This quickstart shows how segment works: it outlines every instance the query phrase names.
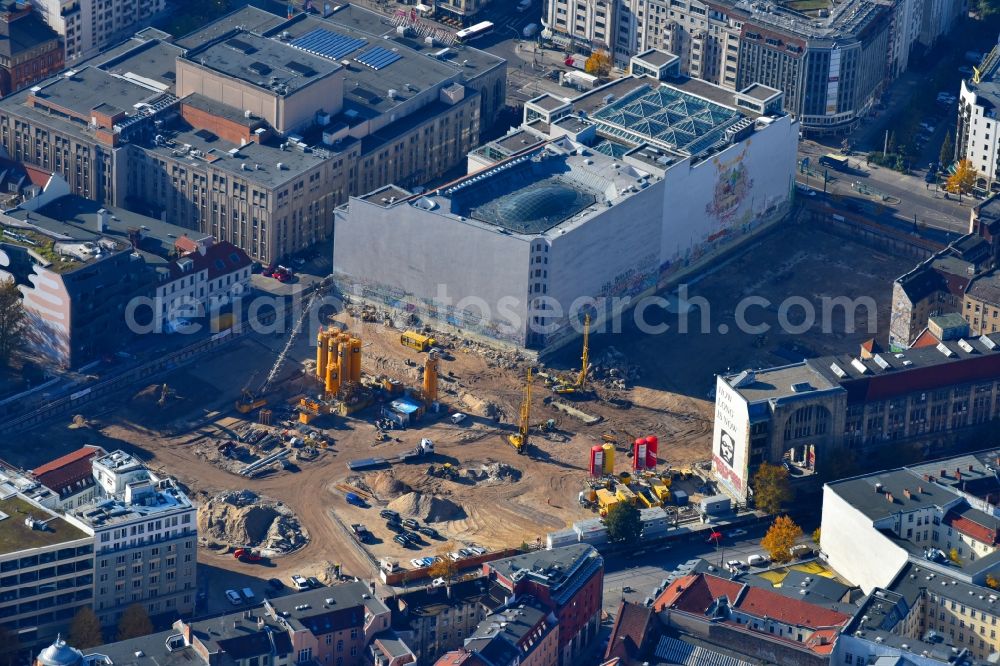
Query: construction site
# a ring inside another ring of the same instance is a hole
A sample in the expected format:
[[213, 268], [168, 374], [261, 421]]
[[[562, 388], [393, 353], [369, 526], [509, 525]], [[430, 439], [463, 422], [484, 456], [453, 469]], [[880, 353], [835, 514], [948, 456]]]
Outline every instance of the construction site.
[[[587, 540], [586, 531], [616, 502], [636, 503], [650, 520], [665, 526], [695, 519], [702, 500], [719, 494], [709, 472], [713, 404], [708, 395], [715, 371], [772, 364], [793, 354], [812, 355], [843, 349], [872, 336], [873, 331], [752, 335], [669, 331], [658, 335], [588, 331], [559, 358], [540, 364], [515, 351], [500, 351], [454, 334], [440, 335], [398, 312], [351, 304], [324, 319], [321, 330], [308, 331], [309, 300], [302, 314], [283, 335], [247, 335], [133, 393], [123, 409], [108, 402], [89, 405], [76, 417], [19, 435], [17, 446], [2, 446], [0, 457], [27, 468], [87, 443], [129, 451], [182, 483], [201, 506], [201, 562], [260, 577], [294, 573], [323, 576], [339, 565], [345, 572], [369, 577], [383, 560], [422, 576], [433, 557], [469, 558], [479, 552], [555, 541]], [[712, 304], [713, 323], [730, 318], [739, 298], [752, 292], [776, 302], [794, 293], [819, 301], [836, 284], [847, 294], [869, 294], [878, 302], [881, 330], [887, 330], [890, 283], [911, 261], [811, 229], [787, 225], [714, 270], [689, 290]], [[238, 548], [261, 549], [271, 568], [232, 557]], [[870, 258], [861, 270], [850, 256], [861, 253]], [[774, 308], [760, 311], [764, 322], [775, 319]], [[813, 273], [818, 264], [826, 271], [822, 278]]]

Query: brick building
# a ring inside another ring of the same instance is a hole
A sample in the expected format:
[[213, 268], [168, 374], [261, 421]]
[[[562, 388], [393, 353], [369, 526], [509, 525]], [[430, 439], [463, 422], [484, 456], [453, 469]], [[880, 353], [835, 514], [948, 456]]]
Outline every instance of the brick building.
[[558, 666], [569, 666], [577, 662], [596, 636], [600, 623], [603, 593], [603, 557], [591, 546], [584, 543], [548, 550], [536, 551], [483, 564], [483, 572], [491, 581], [490, 595], [496, 608], [516, 606], [519, 598], [531, 597], [553, 614], [558, 625]]
[[0, 96], [6, 96], [13, 92], [27, 87], [60, 71], [64, 66], [63, 48], [58, 34], [48, 26], [31, 5], [9, 1], [4, 3], [0, 16]]

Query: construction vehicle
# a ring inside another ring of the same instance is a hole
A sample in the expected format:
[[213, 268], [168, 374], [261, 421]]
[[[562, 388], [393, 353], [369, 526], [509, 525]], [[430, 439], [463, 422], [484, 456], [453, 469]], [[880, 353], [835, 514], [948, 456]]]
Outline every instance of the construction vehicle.
[[438, 478], [444, 478], [454, 480], [458, 479], [458, 470], [451, 463], [446, 463], [439, 466], [430, 465], [427, 470], [427, 475]]
[[520, 454], [527, 453], [529, 442], [532, 371], [530, 366], [527, 371], [526, 382], [524, 388], [522, 406], [521, 404], [518, 432], [508, 436], [508, 441], [515, 449]]
[[242, 414], [247, 414], [267, 404], [267, 400], [263, 396], [278, 373], [290, 349], [314, 305], [319, 302], [318, 296], [321, 292], [318, 290], [313, 293], [291, 331], [289, 337], [264, 381], [256, 391], [251, 391], [250, 386], [253, 376], [242, 389], [240, 398], [235, 404], [236, 410]]
[[637, 500], [636, 494], [626, 485], [622, 484], [618, 484], [616, 491], [616, 495], [620, 501], [635, 505]]
[[649, 480], [650, 489], [660, 501], [662, 503], [668, 502], [670, 499], [670, 481], [669, 477], [666, 479], [654, 478]]
[[651, 508], [660, 506], [661, 502], [649, 487], [639, 486], [633, 490], [640, 503], [646, 507]]
[[596, 491], [596, 499], [600, 516], [606, 516], [609, 510], [621, 501], [619, 497], [613, 492], [607, 489], [601, 488]]
[[413, 331], [406, 331], [401, 334], [400, 341], [402, 345], [416, 350], [421, 352], [426, 351], [435, 346], [437, 342], [435, 338], [423, 335]]
[[589, 338], [590, 316], [588, 313], [584, 318], [583, 341], [583, 346], [581, 360], [581, 369], [575, 380], [571, 381], [564, 381], [555, 385], [552, 389], [554, 393], [561, 395], [570, 395], [582, 397], [587, 393], [586, 386], [586, 382], [589, 369]]

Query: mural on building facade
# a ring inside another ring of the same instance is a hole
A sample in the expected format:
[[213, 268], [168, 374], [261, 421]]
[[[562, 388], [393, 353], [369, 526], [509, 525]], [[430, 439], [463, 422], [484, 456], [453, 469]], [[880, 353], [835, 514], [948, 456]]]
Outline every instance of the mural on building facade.
[[706, 212], [718, 221], [720, 229], [729, 228], [742, 204], [749, 194], [753, 184], [753, 180], [743, 162], [749, 144], [748, 140], [743, 149], [732, 160], [724, 161], [717, 156], [712, 161], [719, 173], [712, 199], [706, 206]]

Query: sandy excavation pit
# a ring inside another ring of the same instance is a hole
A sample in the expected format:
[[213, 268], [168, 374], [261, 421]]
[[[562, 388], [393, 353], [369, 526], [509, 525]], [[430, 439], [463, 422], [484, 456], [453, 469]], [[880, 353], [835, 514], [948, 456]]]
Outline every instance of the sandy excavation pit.
[[230, 548], [252, 547], [260, 550], [264, 556], [273, 556], [292, 552], [304, 546], [309, 540], [308, 533], [300, 524], [294, 513], [280, 502], [261, 497], [248, 490], [222, 492], [198, 507], [198, 526], [200, 539], [205, 547]]

